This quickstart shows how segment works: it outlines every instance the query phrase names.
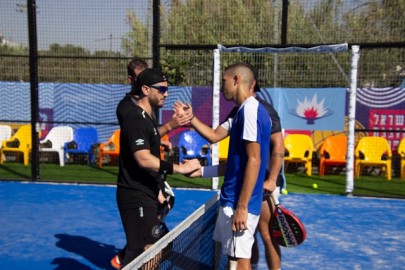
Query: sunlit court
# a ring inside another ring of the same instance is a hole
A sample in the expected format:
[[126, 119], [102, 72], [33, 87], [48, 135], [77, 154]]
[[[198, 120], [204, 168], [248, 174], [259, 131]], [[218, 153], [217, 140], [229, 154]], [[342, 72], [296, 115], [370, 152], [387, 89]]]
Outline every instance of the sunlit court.
[[[0, 269], [30, 269], [34, 270], [59, 269], [112, 269], [108, 261], [125, 243], [124, 235], [115, 203], [115, 187], [95, 185], [67, 185], [42, 183], [0, 182], [0, 202], [1, 220], [0, 237], [2, 243]], [[405, 230], [405, 219], [402, 212], [405, 206], [405, 201], [397, 199], [365, 198], [329, 195], [308, 195], [291, 193], [280, 198], [284, 206], [294, 211], [303, 220], [307, 233], [307, 238], [301, 246], [282, 250], [283, 269], [401, 269], [405, 262], [405, 256], [402, 251], [405, 241], [403, 234]], [[193, 213], [198, 208], [217, 193], [210, 190], [199, 190], [175, 189], [176, 203], [173, 211], [169, 213], [167, 220], [168, 226], [172, 229]], [[266, 269], [262, 245], [259, 269]], [[207, 241], [206, 238], [197, 241]], [[188, 243], [194, 240], [189, 238]]]

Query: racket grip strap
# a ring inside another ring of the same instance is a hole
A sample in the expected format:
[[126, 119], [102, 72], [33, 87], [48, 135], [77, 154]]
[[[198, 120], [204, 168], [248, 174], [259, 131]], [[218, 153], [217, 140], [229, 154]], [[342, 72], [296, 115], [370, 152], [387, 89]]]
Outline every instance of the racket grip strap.
[[276, 195], [275, 195], [273, 192], [270, 196], [273, 202], [276, 206], [280, 204], [278, 199]]

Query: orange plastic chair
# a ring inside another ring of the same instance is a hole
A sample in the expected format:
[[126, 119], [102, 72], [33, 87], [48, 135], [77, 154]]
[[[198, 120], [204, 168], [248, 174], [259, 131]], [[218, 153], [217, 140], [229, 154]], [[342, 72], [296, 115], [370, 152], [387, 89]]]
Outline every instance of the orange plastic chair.
[[114, 132], [111, 136], [108, 141], [100, 144], [98, 159], [98, 167], [101, 168], [103, 164], [103, 160], [104, 156], [108, 156], [111, 158], [116, 158], [119, 156], [120, 150], [120, 129], [118, 129], [114, 131]]
[[304, 163], [307, 176], [312, 176], [312, 156], [314, 148], [313, 142], [310, 136], [303, 134], [288, 134], [284, 140], [286, 152], [286, 156], [284, 158], [285, 171], [287, 171], [289, 163]]
[[347, 146], [347, 136], [343, 135], [336, 135], [332, 136], [326, 138], [323, 143], [319, 151], [320, 155], [319, 175], [322, 176], [328, 172], [330, 166], [346, 166]]
[[28, 166], [29, 160], [29, 155], [32, 148], [32, 142], [31, 125], [27, 124], [20, 127], [12, 137], [8, 140], [3, 141], [0, 150], [0, 164], [3, 164], [5, 160], [4, 153], [9, 152], [22, 153], [23, 157], [23, 164]]
[[[165, 156], [165, 152], [166, 148], [164, 145], [161, 145], [160, 148], [160, 159], [163, 160], [164, 160]], [[161, 136], [161, 141], [169, 142], [169, 137], [166, 133], [162, 138]]]
[[398, 153], [400, 156], [400, 172], [401, 178], [405, 178], [405, 138], [403, 138], [398, 146]]
[[226, 162], [228, 157], [229, 144], [229, 140], [230, 138], [228, 135], [226, 138], [218, 142], [218, 152], [219, 162]]
[[356, 178], [359, 178], [364, 167], [368, 166], [377, 167], [381, 167], [382, 171], [386, 174], [387, 180], [391, 180], [392, 154], [390, 146], [387, 140], [381, 137], [377, 137], [365, 136], [360, 139], [355, 149], [355, 172]]

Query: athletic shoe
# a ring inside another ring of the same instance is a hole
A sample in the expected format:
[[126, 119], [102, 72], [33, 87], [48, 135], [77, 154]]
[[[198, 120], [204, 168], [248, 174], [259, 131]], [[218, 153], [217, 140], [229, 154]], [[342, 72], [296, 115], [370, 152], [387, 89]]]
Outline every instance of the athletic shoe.
[[120, 254], [116, 254], [111, 260], [110, 262], [112, 266], [116, 269], [122, 269], [122, 257], [121, 259]]

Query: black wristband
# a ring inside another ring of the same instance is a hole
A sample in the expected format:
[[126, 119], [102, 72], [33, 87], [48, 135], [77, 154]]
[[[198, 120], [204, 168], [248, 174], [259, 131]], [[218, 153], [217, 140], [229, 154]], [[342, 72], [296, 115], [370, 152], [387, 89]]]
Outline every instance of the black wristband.
[[159, 173], [164, 174], [162, 173], [167, 174], [173, 174], [173, 164], [163, 160], [160, 160], [160, 162]]

